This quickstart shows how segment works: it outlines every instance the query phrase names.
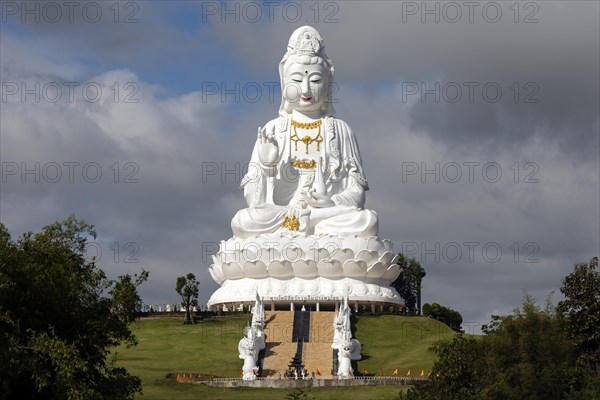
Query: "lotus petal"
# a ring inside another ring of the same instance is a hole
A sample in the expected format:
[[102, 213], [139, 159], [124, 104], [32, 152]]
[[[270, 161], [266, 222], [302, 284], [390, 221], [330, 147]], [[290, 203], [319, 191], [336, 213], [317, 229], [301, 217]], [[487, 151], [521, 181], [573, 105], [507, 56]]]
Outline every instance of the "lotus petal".
[[342, 276], [343, 271], [341, 262], [337, 260], [321, 260], [317, 265], [318, 271], [320, 276], [330, 278], [338, 278]]
[[347, 248], [343, 249], [339, 249], [332, 251], [330, 249], [330, 258], [336, 260], [341, 261], [339, 262], [343, 264], [346, 261], [354, 258], [354, 252], [350, 249]]
[[393, 264], [397, 264], [399, 260], [400, 256], [400, 254], [396, 254], [389, 263], [390, 265]]
[[393, 251], [393, 245], [392, 241], [388, 239], [384, 239], [383, 242], [384, 249], [387, 251]]
[[292, 277], [294, 272], [291, 264], [289, 261], [285, 261], [275, 260], [268, 265], [267, 269], [269, 276], [277, 278], [288, 278]]
[[219, 253], [218, 251], [217, 256], [222, 263], [229, 262], [227, 263], [236, 262], [240, 262], [241, 258], [240, 257], [240, 249], [241, 247], [239, 243], [227, 241], [228, 242], [222, 241], [219, 247]]
[[379, 255], [376, 251], [362, 250], [360, 251], [359, 251], [355, 258], [359, 260], [364, 260], [369, 267], [371, 265], [378, 260], [379, 256]]
[[367, 239], [366, 248], [367, 250], [381, 252], [383, 249], [383, 251], [387, 250], [384, 245], [379, 239], [377, 236], [372, 236]]
[[394, 253], [390, 251], [386, 251], [380, 256], [379, 261], [380, 261], [387, 265], [390, 265], [392, 260], [394, 257]]
[[218, 256], [217, 257], [221, 263], [226, 263], [236, 262], [236, 254], [234, 251], [227, 252], [225, 251], [219, 251], [216, 256]]
[[223, 263], [222, 265], [222, 269], [224, 276], [225, 274], [226, 279], [233, 279], [231, 280], [239, 279], [244, 277], [244, 274], [242, 269], [239, 264], [235, 262], [230, 262], [232, 263]]
[[259, 254], [258, 254], [261, 250], [258, 246], [257, 244], [253, 244], [251, 247], [247, 248], [243, 248], [240, 253], [240, 264], [243, 264], [245, 262], [253, 262], [259, 260]]
[[389, 282], [393, 282], [400, 274], [400, 266], [397, 264], [393, 264], [388, 267], [388, 268], [386, 272], [383, 277], [383, 279]]
[[367, 270], [367, 266], [364, 260], [358, 260], [352, 259], [344, 262], [342, 266], [343, 271], [343, 275], [347, 277], [365, 277]]
[[316, 249], [311, 249], [306, 252], [306, 254], [311, 257], [309, 258], [311, 259], [318, 263], [319, 261], [330, 258], [330, 252], [325, 248], [318, 248]]
[[280, 260], [281, 256], [278, 250], [274, 248], [262, 248], [260, 254], [259, 259], [266, 265], [268, 265], [275, 260]]
[[368, 242], [365, 238], [361, 237], [359, 237], [356, 235], [353, 235], [349, 236], [344, 236], [343, 239], [343, 248], [351, 249], [356, 254], [360, 249], [364, 249], [367, 246]]
[[382, 277], [386, 272], [388, 268], [388, 264], [381, 261], [377, 261], [377, 262], [372, 265], [372, 266], [368, 268], [367, 273], [367, 277], [369, 278], [378, 279]]
[[282, 260], [288, 261], [293, 263], [304, 257], [304, 252], [301, 248], [297, 247], [286, 247], [282, 248], [280, 256]]
[[209, 272], [211, 276], [217, 283], [221, 284], [225, 281], [225, 277], [221, 269], [218, 265], [212, 264], [209, 268]]
[[305, 278], [309, 278], [316, 277], [318, 271], [317, 268], [317, 264], [312, 260], [299, 260], [294, 263], [293, 264], [294, 276], [299, 277]]
[[264, 278], [268, 277], [268, 274], [266, 266], [262, 261], [253, 261], [255, 262], [246, 261], [243, 265], [243, 270], [246, 277], [251, 278]]

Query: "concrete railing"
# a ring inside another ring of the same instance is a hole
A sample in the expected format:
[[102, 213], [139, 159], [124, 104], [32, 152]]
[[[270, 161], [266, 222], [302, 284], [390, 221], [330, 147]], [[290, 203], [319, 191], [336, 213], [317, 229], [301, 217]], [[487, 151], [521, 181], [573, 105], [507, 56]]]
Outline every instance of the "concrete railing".
[[287, 388], [300, 387], [323, 387], [346, 386], [367, 386], [390, 385], [410, 385], [420, 383], [426, 383], [429, 379], [424, 377], [370, 376], [358, 377], [350, 379], [321, 379], [317, 378], [313, 379], [280, 379], [272, 377], [258, 377], [252, 381], [245, 381], [240, 378], [216, 378], [209, 380], [198, 382], [213, 386], [226, 387], [236, 387], [240, 386], [255, 387]]

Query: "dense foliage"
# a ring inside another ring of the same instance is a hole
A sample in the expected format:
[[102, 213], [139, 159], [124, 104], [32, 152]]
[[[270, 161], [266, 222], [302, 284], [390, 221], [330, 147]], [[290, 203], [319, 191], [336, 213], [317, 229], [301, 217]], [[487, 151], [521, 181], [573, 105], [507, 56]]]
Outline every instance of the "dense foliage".
[[566, 298], [558, 304], [559, 317], [566, 322], [569, 335], [577, 347], [578, 351], [578, 366], [583, 368], [600, 365], [600, 270], [598, 266], [599, 260], [596, 256], [589, 264], [581, 264], [576, 266], [574, 271], [563, 280], [561, 291]]
[[587, 400], [600, 399], [599, 325], [600, 275], [598, 269], [598, 259], [594, 258], [589, 264], [576, 265], [574, 272], [564, 279], [561, 291], [566, 298], [555, 308], [548, 299], [544, 308], [539, 307], [531, 297], [525, 294], [522, 307], [505, 316], [493, 316], [490, 324], [483, 327], [485, 335], [479, 339], [459, 335], [449, 342], [444, 342], [431, 349], [440, 357], [433, 368], [429, 384], [416, 387], [399, 396], [402, 400], [465, 399], [522, 400], [547, 399]]
[[132, 399], [137, 392], [141, 392], [140, 380], [121, 368], [117, 368], [109, 358], [111, 348], [122, 343], [135, 344], [135, 339], [125, 322], [112, 312], [112, 299], [102, 295], [112, 286], [103, 271], [84, 257], [87, 239], [96, 236], [93, 226], [72, 216], [63, 221], [51, 224], [38, 233], [27, 233], [14, 242], [4, 225], [0, 223], [0, 344], [0, 399], [80, 399], [84, 400], [107, 399]]
[[397, 279], [391, 284], [403, 299], [409, 312], [419, 314], [421, 303], [421, 286], [422, 278], [426, 275], [425, 271], [418, 261], [414, 258], [408, 259], [403, 253], [399, 253], [397, 263], [401, 268], [401, 272]]
[[463, 319], [461, 314], [457, 311], [447, 307], [441, 305], [437, 303], [429, 304], [427, 303], [423, 305], [423, 315], [429, 317], [433, 318], [447, 325], [454, 330], [458, 332], [462, 331], [461, 326]]
[[137, 287], [144, 283], [148, 278], [150, 272], [143, 270], [140, 274], [134, 274], [133, 277], [128, 274], [119, 277], [119, 280], [115, 282], [114, 288], [110, 292], [113, 301], [112, 308], [113, 312], [122, 320], [128, 323], [132, 322], [139, 317], [143, 303], [142, 300], [137, 291]]

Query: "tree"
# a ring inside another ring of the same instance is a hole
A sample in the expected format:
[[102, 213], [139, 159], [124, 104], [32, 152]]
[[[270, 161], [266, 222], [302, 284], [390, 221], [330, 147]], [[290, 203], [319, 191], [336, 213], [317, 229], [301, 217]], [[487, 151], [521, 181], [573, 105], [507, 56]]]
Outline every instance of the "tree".
[[427, 303], [423, 305], [423, 315], [433, 318], [447, 325], [454, 330], [461, 333], [461, 325], [463, 321], [462, 315], [457, 311], [447, 307], [441, 305], [436, 303], [429, 304]]
[[425, 271], [421, 266], [419, 262], [414, 258], [409, 259], [401, 253], [399, 253], [399, 259], [397, 263], [401, 268], [401, 272], [397, 279], [390, 285], [394, 287], [405, 302], [405, 306], [410, 310], [417, 309], [419, 314], [421, 309], [421, 286], [422, 278], [426, 275]]
[[509, 315], [493, 317], [492, 324], [485, 327], [486, 363], [491, 375], [483, 387], [487, 398], [522, 399], [562, 399], [567, 390], [571, 372], [570, 367], [574, 364], [575, 352], [572, 343], [565, 333], [563, 325], [556, 315], [556, 309], [551, 303], [549, 298], [544, 309], [540, 308], [532, 297], [525, 292], [521, 307]]
[[137, 317], [142, 306], [142, 301], [137, 291], [137, 287], [144, 283], [148, 278], [149, 272], [142, 269], [141, 273], [139, 275], [135, 274], [133, 277], [128, 274], [123, 276], [119, 276], [119, 280], [115, 282], [115, 286], [110, 293], [112, 295], [113, 305], [112, 304], [113, 311], [121, 320], [127, 323], [133, 322]]
[[577, 357], [576, 364], [573, 370], [573, 378], [571, 382], [572, 389], [569, 398], [576, 399], [583, 399], [600, 398], [600, 271], [598, 267], [598, 257], [593, 257], [589, 263], [576, 265], [573, 272], [564, 278], [561, 291], [566, 298], [559, 302], [557, 309], [558, 316], [565, 324], [567, 332], [577, 350]]
[[480, 400], [479, 388], [483, 379], [485, 379], [485, 350], [481, 341], [459, 334], [450, 341], [441, 342], [429, 350], [439, 357], [432, 370], [428, 384], [421, 386], [416, 386], [405, 394], [400, 393], [400, 400]]
[[583, 367], [594, 366], [600, 366], [600, 271], [598, 267], [598, 257], [594, 257], [589, 263], [576, 265], [573, 272], [564, 278], [561, 290], [566, 299], [559, 302], [557, 311], [560, 317], [568, 323], [570, 336], [576, 344], [579, 350], [578, 364]]
[[191, 308], [198, 305], [197, 300], [199, 292], [199, 283], [196, 279], [194, 273], [188, 273], [187, 276], [182, 276], [177, 278], [176, 288], [177, 293], [181, 296], [182, 300], [182, 306], [186, 309], [186, 314], [184, 324], [193, 324], [194, 322], [191, 313]]
[[[508, 315], [493, 316], [490, 324], [481, 327], [485, 335], [479, 340], [456, 337], [451, 342], [443, 342], [432, 349], [439, 356], [434, 365], [429, 384], [415, 387], [404, 394], [400, 394], [400, 399], [411, 400], [458, 399], [505, 399], [600, 400], [599, 322], [600, 314], [600, 275], [598, 269], [598, 258], [594, 257], [588, 264], [576, 265], [574, 271], [563, 280], [561, 291], [565, 297], [556, 307], [552, 304], [550, 295], [543, 310], [527, 292], [523, 297], [522, 306]], [[427, 312], [435, 312], [435, 304], [423, 306]]]
[[108, 358], [113, 347], [123, 343], [131, 345], [135, 344], [135, 339], [127, 324], [111, 311], [112, 299], [102, 295], [112, 285], [100, 268], [84, 257], [87, 239], [97, 237], [93, 226], [70, 215], [66, 220], [48, 225], [39, 233], [26, 233], [16, 241], [12, 240], [5, 226], [0, 223], [0, 344], [0, 399], [131, 399], [141, 391], [140, 379], [117, 367]]
[[421, 400], [446, 399], [504, 399], [508, 400], [535, 399], [563, 399], [569, 388], [571, 373], [570, 367], [574, 362], [574, 347], [564, 331], [562, 324], [556, 316], [555, 310], [549, 301], [544, 311], [537, 306], [532, 298], [525, 293], [522, 306], [509, 315], [492, 317], [491, 323], [483, 328], [485, 335], [480, 340], [460, 334], [456, 336], [451, 341], [443, 342], [432, 348], [438, 357], [433, 368], [429, 384], [412, 389], [400, 399]]

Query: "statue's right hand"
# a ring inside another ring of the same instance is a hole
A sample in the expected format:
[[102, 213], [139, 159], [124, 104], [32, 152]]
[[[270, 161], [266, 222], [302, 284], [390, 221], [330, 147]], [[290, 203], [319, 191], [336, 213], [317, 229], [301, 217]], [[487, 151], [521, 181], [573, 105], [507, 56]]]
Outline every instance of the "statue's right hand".
[[268, 166], [272, 166], [276, 164], [278, 160], [278, 145], [275, 139], [275, 126], [271, 126], [271, 128], [268, 133], [266, 127], [258, 127], [258, 153], [260, 162], [264, 165]]

